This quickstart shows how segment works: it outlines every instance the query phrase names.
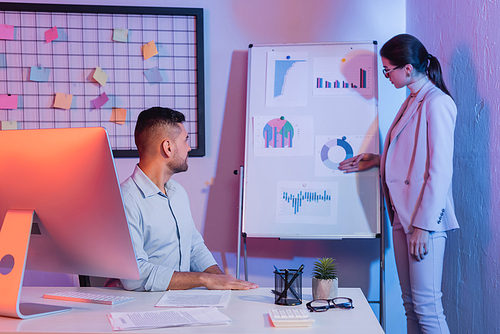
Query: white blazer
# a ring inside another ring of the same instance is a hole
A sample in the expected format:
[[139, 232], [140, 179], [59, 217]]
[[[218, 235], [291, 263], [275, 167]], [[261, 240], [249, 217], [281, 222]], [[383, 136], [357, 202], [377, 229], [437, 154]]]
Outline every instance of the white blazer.
[[455, 214], [452, 189], [454, 133], [457, 111], [456, 106], [452, 98], [443, 92], [429, 80], [421, 89], [410, 106], [405, 110], [410, 98], [406, 99], [391, 125], [386, 138], [380, 168], [382, 188], [391, 221], [392, 222], [396, 211], [406, 233], [412, 233], [415, 226], [430, 231], [444, 231], [459, 228]]

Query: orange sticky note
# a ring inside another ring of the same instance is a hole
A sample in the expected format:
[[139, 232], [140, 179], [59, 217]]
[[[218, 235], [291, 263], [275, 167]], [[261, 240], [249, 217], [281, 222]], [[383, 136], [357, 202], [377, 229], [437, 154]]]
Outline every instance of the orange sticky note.
[[118, 108], [113, 108], [112, 113], [110, 120], [110, 122], [111, 122], [122, 125], [125, 123], [126, 119], [127, 111], [126, 109]]
[[96, 67], [96, 68], [93, 75], [94, 80], [96, 80], [102, 86], [104, 86], [106, 83], [108, 76], [100, 67]]
[[158, 54], [157, 48], [156, 47], [154, 41], [150, 41], [150, 42], [146, 44], [141, 47], [144, 59], [146, 60]]
[[0, 109], [17, 109], [18, 97], [18, 95], [0, 95]]
[[0, 128], [0, 130], [16, 130], [18, 129], [17, 122], [18, 121], [1, 121]]
[[14, 38], [14, 27], [15, 26], [11, 25], [0, 24], [0, 39], [11, 40], [15, 39]]
[[46, 43], [49, 43], [54, 40], [58, 38], [58, 35], [57, 28], [55, 25], [54, 27], [46, 31], [45, 30], [45, 35]]
[[54, 108], [66, 109], [70, 109], [73, 95], [69, 94], [60, 93], [56, 93], [55, 98], [54, 104]]

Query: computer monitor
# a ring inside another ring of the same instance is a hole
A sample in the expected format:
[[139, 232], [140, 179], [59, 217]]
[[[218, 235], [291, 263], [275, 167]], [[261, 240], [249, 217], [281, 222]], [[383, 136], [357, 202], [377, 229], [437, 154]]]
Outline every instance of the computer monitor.
[[141, 277], [135, 256], [111, 149], [105, 128], [91, 128], [43, 129], [31, 130], [0, 130], [0, 297], [0, 315], [24, 318], [36, 316], [46, 311], [38, 305], [20, 303], [23, 276], [25, 269], [94, 276], [135, 279]]

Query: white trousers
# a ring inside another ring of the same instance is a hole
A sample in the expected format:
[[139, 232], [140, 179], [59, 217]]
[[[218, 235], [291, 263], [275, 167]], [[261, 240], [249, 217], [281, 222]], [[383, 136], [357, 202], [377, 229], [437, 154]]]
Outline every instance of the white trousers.
[[431, 232], [429, 237], [428, 252], [423, 261], [417, 262], [410, 254], [409, 249], [409, 244], [412, 234], [406, 234], [396, 214], [394, 218], [393, 227], [393, 238], [396, 264], [402, 293], [403, 302], [407, 319], [407, 333], [410, 334], [450, 334], [449, 330], [445, 317], [441, 299], [442, 295], [441, 288], [442, 279], [443, 261], [446, 240], [447, 236], [446, 232]]

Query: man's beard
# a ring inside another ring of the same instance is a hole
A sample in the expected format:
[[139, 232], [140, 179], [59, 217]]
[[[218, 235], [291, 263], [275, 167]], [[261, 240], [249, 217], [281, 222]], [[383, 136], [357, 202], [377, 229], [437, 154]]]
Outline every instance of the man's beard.
[[177, 173], [184, 172], [188, 170], [188, 165], [187, 158], [183, 160], [181, 159], [176, 159], [176, 160], [171, 162], [169, 166], [175, 175], [175, 173]]

